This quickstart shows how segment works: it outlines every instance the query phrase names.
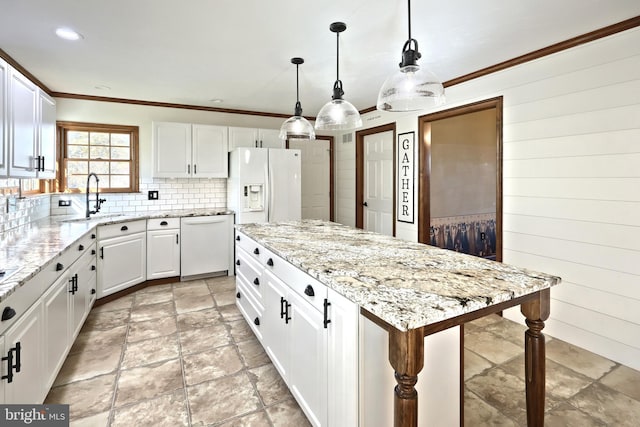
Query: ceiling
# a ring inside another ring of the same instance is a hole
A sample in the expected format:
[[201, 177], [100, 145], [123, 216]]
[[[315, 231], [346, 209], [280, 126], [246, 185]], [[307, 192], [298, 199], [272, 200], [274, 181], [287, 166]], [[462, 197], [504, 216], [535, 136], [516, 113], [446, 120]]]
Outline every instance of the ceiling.
[[[295, 103], [295, 66], [290, 63], [291, 57], [300, 56], [306, 60], [300, 68], [300, 95], [305, 116], [315, 116], [323, 104], [330, 99], [336, 75], [336, 37], [328, 30], [331, 22], [344, 21], [348, 28], [340, 37], [340, 75], [347, 99], [359, 109], [375, 106], [378, 90], [387, 76], [397, 68], [403, 44], [407, 39], [407, 3], [403, 0], [114, 0], [0, 0], [0, 48], [54, 92], [291, 114]], [[585, 33], [640, 15], [640, 0], [446, 0], [414, 0], [412, 7], [412, 31], [423, 56], [419, 63], [431, 69], [443, 82]], [[75, 42], [58, 39], [53, 32], [60, 26], [69, 26], [85, 37]]]

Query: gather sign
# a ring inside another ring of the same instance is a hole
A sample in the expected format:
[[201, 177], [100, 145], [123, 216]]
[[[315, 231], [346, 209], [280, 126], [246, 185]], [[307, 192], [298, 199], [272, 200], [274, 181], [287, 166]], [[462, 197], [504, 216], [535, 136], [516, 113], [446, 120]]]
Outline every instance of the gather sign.
[[398, 187], [397, 220], [403, 222], [414, 223], [414, 191], [415, 143], [415, 133], [412, 132], [398, 134], [397, 166], [398, 176], [397, 185]]

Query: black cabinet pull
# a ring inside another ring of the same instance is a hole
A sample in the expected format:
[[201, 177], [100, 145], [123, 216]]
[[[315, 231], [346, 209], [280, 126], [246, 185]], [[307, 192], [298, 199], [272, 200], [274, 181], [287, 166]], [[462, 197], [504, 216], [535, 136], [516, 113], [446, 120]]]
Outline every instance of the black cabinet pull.
[[191, 166], [189, 163], [187, 166], [187, 173], [190, 174], [191, 174]]
[[315, 296], [315, 293], [313, 288], [311, 285], [307, 285], [304, 292], [306, 295], [311, 297]]
[[10, 306], [6, 306], [8, 307], [5, 307], [2, 313], [1, 320], [2, 321], [10, 320], [12, 318], [16, 315], [16, 311], [12, 308]]
[[240, 236], [236, 236], [236, 240], [235, 238], [236, 241], [240, 241]]
[[291, 306], [292, 305], [285, 300], [285, 323], [288, 324], [291, 319], [291, 318], [289, 315], [289, 309]]
[[331, 305], [325, 297], [324, 302], [324, 317], [323, 324], [325, 329], [326, 329], [328, 324], [332, 322], [330, 321], [332, 320], [328, 319], [328, 307]]
[[21, 370], [21, 343], [17, 341], [15, 349], [16, 357], [16, 362], [14, 366], [16, 370], [16, 372], [20, 372]]
[[83, 251], [84, 249], [84, 245], [80, 244], [78, 247], [79, 252], [80, 251]]
[[92, 249], [91, 252], [92, 255], [95, 255], [96, 254], [96, 250], [94, 249]]
[[195, 163], [193, 167], [194, 169], [194, 175], [197, 174], [197, 166]]
[[91, 293], [92, 295], [96, 294], [96, 289], [91, 289]]
[[60, 271], [64, 269], [64, 265], [61, 263], [57, 263], [56, 266], [56, 271]]
[[281, 296], [280, 301], [280, 317], [281, 319], [284, 317], [285, 313], [285, 303], [286, 301], [283, 296], [282, 298]]
[[104, 247], [101, 247], [100, 250], [100, 258], [103, 259], [104, 259]]
[[96, 234], [91, 233], [93, 234], [91, 234], [91, 239], [95, 239], [96, 238]]
[[272, 258], [269, 258], [267, 262], [267, 265], [272, 267], [274, 264]]
[[253, 285], [259, 286], [260, 282], [259, 283], [259, 278], [256, 277], [253, 282], [255, 284]]
[[76, 273], [69, 281], [71, 284], [71, 288], [69, 291], [72, 295], [76, 295], [75, 294], [78, 290], [78, 274]]
[[236, 298], [240, 299], [241, 297], [241, 296], [240, 292], [237, 292], [236, 297]]
[[91, 268], [92, 271], [95, 271], [96, 270], [96, 266], [94, 265], [92, 265]]
[[[1, 358], [2, 361], [7, 361], [7, 374], [1, 377], [0, 379], [6, 379], [9, 384], [13, 381], [13, 371], [15, 368], [15, 372], [20, 372], [21, 366], [21, 345], [19, 341], [14, 348], [9, 349], [7, 356]], [[16, 363], [14, 365], [14, 359]], [[15, 360], [14, 357], [14, 352], [15, 354]]]
[[257, 316], [254, 320], [254, 324], [257, 326], [261, 325], [260, 324], [260, 321], [258, 317]]
[[255, 248], [253, 252], [254, 254], [259, 255], [260, 251], [259, 252], [259, 248]]
[[236, 261], [236, 265], [239, 266], [241, 265], [241, 263], [239, 259]]
[[41, 156], [41, 169], [39, 170], [44, 171], [45, 171], [45, 156]]
[[167, 226], [168, 224], [168, 222], [166, 221], [161, 221], [160, 226]]
[[127, 231], [128, 229], [128, 227], [126, 226], [122, 226], [121, 229], [121, 231]]
[[179, 234], [176, 234], [176, 244], [179, 244]]

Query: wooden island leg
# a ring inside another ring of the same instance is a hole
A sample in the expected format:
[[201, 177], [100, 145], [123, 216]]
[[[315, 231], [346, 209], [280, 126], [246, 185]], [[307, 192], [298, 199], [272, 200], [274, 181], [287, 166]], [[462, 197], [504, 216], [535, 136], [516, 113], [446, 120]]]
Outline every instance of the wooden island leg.
[[525, 370], [527, 423], [528, 427], [542, 427], [544, 423], [545, 395], [545, 337], [541, 332], [544, 327], [544, 322], [550, 316], [550, 288], [537, 292], [535, 299], [521, 304], [521, 312], [526, 318], [526, 323], [529, 329], [525, 333]]
[[389, 336], [389, 360], [395, 372], [395, 377], [398, 384], [394, 389], [394, 427], [418, 427], [418, 395], [414, 386], [417, 382], [419, 373], [422, 369], [424, 362], [424, 332], [422, 328], [404, 331], [392, 327], [388, 329]]

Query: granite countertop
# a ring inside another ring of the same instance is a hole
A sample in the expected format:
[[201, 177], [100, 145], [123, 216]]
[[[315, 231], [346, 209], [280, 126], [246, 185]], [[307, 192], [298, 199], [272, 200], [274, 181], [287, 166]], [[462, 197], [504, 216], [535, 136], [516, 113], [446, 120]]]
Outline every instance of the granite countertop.
[[152, 211], [137, 213], [107, 214], [92, 215], [90, 219], [76, 216], [51, 216], [2, 233], [0, 241], [0, 268], [5, 269], [10, 276], [0, 282], [0, 302], [3, 301], [32, 278], [41, 270], [54, 261], [56, 257], [99, 225], [105, 225], [141, 219], [205, 216], [233, 214], [232, 211], [216, 209], [191, 209], [185, 210]]
[[314, 220], [292, 222], [236, 225], [237, 229], [327, 286], [394, 327], [403, 331], [432, 324], [499, 303], [517, 298], [559, 284], [561, 278], [418, 243], [406, 241], [334, 223]]

